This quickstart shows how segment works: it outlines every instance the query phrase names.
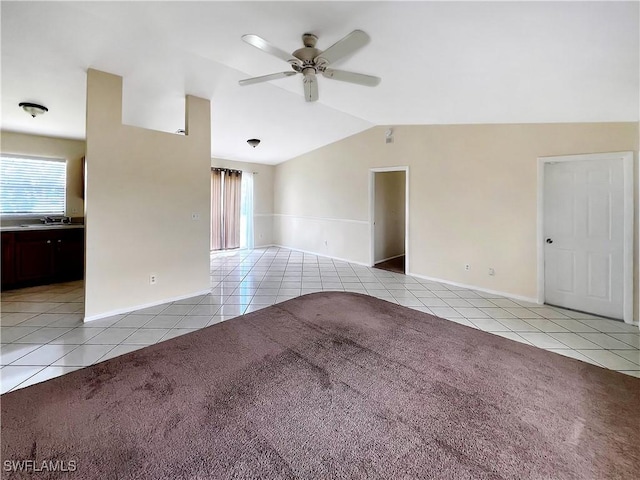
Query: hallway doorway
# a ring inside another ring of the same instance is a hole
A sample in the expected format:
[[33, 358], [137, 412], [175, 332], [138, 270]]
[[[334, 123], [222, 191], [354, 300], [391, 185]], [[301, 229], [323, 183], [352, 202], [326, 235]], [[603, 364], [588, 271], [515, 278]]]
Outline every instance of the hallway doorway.
[[407, 260], [408, 240], [408, 167], [390, 167], [370, 170], [370, 212], [371, 234], [370, 266], [398, 273], [406, 273], [408, 264]]

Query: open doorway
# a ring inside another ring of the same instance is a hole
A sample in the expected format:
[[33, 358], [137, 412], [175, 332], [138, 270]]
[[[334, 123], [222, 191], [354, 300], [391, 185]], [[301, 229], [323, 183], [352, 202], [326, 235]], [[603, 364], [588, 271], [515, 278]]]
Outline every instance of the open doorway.
[[370, 170], [370, 218], [371, 230], [370, 265], [376, 268], [403, 274], [407, 271], [408, 257], [408, 167], [387, 167]]

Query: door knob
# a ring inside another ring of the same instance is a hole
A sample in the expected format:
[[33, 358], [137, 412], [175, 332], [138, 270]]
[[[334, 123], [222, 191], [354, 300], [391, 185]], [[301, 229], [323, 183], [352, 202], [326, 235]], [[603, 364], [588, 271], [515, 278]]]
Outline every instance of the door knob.
[[552, 244], [553, 242], [554, 241], [550, 238], [547, 238], [546, 241], [547, 244]]

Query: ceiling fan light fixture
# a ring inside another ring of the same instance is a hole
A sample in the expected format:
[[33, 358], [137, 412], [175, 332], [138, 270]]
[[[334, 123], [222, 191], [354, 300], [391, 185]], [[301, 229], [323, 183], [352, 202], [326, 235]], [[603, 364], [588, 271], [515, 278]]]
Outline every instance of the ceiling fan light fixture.
[[22, 109], [34, 118], [38, 115], [44, 114], [44, 113], [48, 112], [48, 108], [44, 106], [38, 104], [27, 102], [22, 102], [18, 104]]
[[248, 139], [247, 142], [251, 147], [255, 148], [259, 145], [261, 141], [260, 139], [252, 138], [253, 139]]

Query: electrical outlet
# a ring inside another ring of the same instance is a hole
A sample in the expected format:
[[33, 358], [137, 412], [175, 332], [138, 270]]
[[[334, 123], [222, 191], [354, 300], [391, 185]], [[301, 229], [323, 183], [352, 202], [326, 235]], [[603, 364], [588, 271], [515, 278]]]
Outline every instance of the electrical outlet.
[[464, 266], [465, 271], [469, 271], [470, 269], [470, 264], [465, 264], [465, 268]]
[[157, 282], [157, 276], [155, 274], [151, 274], [149, 278], [149, 281], [150, 285], [155, 285]]
[[200, 214], [198, 213], [192, 213], [191, 216], [192, 220], [197, 221], [201, 220], [200, 219]]
[[488, 271], [488, 275], [491, 276], [495, 276], [495, 270], [493, 268], [489, 268]]

